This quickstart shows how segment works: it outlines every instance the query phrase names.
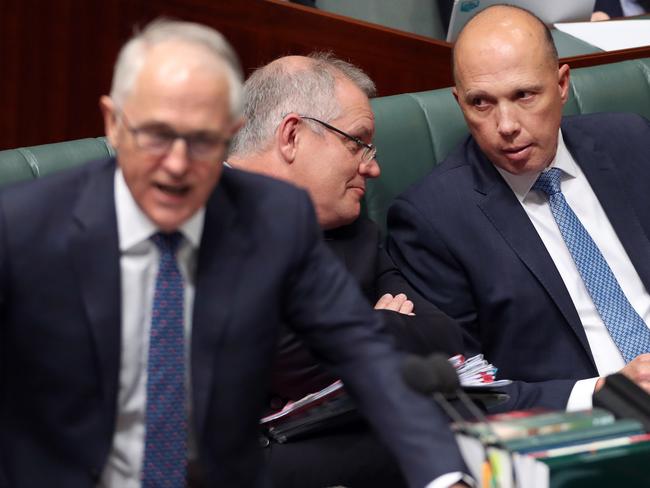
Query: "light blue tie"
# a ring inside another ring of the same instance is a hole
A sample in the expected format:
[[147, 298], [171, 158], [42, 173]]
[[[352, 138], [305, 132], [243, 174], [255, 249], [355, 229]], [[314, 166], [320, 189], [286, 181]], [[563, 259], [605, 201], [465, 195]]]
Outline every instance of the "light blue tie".
[[560, 187], [561, 169], [553, 168], [540, 174], [532, 189], [541, 191], [548, 195], [550, 208], [563, 238], [597, 310], [609, 333], [627, 363], [640, 354], [650, 352], [650, 331], [642, 319], [630, 304], [605, 259], [589, 234], [566, 201]]
[[146, 412], [145, 427], [146, 431], [142, 481], [142, 488], [180, 488], [186, 485], [186, 462], [187, 426], [185, 396], [185, 370], [184, 347], [183, 306], [184, 297], [182, 277], [176, 261], [175, 255], [182, 239], [181, 234], [177, 232], [169, 234], [158, 233], [151, 238], [160, 251], [160, 261], [158, 274], [156, 279], [152, 314], [149, 349]]

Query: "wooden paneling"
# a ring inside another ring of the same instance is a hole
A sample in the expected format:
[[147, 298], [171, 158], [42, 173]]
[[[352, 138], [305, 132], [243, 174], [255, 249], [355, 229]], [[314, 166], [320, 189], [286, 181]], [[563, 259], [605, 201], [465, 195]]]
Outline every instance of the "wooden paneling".
[[[362, 67], [375, 80], [380, 95], [427, 90], [451, 85], [450, 60], [451, 46], [447, 43], [276, 0], [58, 0], [51, 2], [36, 0], [2, 0], [0, 13], [0, 149], [39, 144], [102, 134], [103, 130], [97, 103], [99, 96], [108, 92], [114, 60], [120, 47], [132, 32], [133, 28], [161, 15], [201, 22], [219, 29], [231, 42], [239, 54], [246, 73], [279, 56], [287, 54], [303, 54], [316, 50], [327, 50]], [[600, 64], [629, 58], [650, 56], [650, 47], [617, 52], [569, 58], [572, 67]]]

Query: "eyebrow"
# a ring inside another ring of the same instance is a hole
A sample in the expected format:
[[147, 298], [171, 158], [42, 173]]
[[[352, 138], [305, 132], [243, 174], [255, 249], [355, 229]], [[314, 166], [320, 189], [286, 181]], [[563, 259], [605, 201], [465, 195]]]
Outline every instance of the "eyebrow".
[[356, 137], [363, 140], [364, 138], [371, 139], [372, 139], [372, 132], [369, 128], [365, 126], [360, 126], [362, 127], [356, 127], [352, 129], [349, 131], [350, 135], [354, 135]]
[[[482, 89], [476, 90], [469, 89], [463, 96], [464, 100], [468, 101], [474, 98], [485, 98], [492, 99], [496, 97], [492, 94]], [[511, 94], [515, 94], [521, 92], [533, 92], [538, 93], [543, 89], [543, 85], [539, 84], [533, 84], [527, 85], [519, 86], [509, 92]]]
[[486, 98], [495, 98], [487, 92], [483, 90], [469, 90], [463, 94], [463, 99], [467, 101], [477, 97]]

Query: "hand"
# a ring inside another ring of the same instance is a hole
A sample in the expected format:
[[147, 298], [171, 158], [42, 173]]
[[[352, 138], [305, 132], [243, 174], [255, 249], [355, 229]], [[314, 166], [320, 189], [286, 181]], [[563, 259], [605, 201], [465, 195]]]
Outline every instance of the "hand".
[[590, 21], [598, 21], [609, 20], [610, 16], [606, 13], [601, 11], [596, 11], [592, 13]]
[[[619, 371], [624, 375], [640, 387], [650, 394], [650, 353], [640, 355], [635, 358], [623, 368]], [[596, 384], [595, 391], [599, 391], [604, 386], [605, 378], [599, 378]]]
[[407, 297], [405, 294], [401, 293], [394, 296], [387, 293], [382, 296], [376, 303], [374, 308], [378, 310], [382, 309], [395, 311], [403, 314], [412, 316], [416, 314], [413, 312], [414, 304]]

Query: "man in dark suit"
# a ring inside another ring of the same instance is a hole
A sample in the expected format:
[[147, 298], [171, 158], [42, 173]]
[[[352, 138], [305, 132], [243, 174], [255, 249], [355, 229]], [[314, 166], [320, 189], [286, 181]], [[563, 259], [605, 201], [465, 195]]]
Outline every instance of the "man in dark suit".
[[[254, 72], [244, 85], [244, 112], [246, 123], [235, 138], [227, 163], [233, 167], [261, 173], [286, 180], [308, 191], [315, 206], [320, 226], [324, 229], [326, 242], [360, 285], [366, 299], [383, 319], [387, 330], [396, 340], [399, 349], [422, 354], [440, 350], [451, 356], [462, 351], [462, 341], [458, 325], [435, 307], [418, 296], [397, 270], [382, 246], [378, 229], [369, 219], [358, 217], [367, 179], [377, 177], [380, 171], [372, 144], [374, 121], [368, 98], [374, 95], [374, 82], [359, 68], [326, 54], [316, 53], [308, 57], [292, 56], [281, 58]], [[357, 423], [341, 429], [330, 428], [305, 440], [269, 446], [272, 473], [276, 486], [306, 488], [336, 485], [396, 488], [405, 484], [393, 458], [365, 426]], [[312, 356], [307, 348], [289, 328], [284, 327], [271, 376], [271, 410], [280, 409], [283, 405], [328, 386], [338, 378]]]
[[[501, 377], [518, 380], [511, 389], [510, 409], [538, 405], [554, 408], [589, 408], [593, 391], [603, 385], [599, 377], [620, 370], [646, 389], [650, 389], [650, 361], [647, 324], [650, 317], [650, 256], [647, 179], [650, 173], [647, 145], [650, 129], [646, 120], [634, 115], [592, 115], [561, 118], [569, 87], [569, 66], [559, 66], [549, 30], [533, 15], [515, 7], [495, 6], [480, 12], [464, 29], [454, 48], [455, 95], [472, 135], [427, 177], [399, 197], [389, 213], [389, 252], [401, 270], [418, 291], [462, 324], [469, 353], [483, 352], [499, 369]], [[562, 186], [547, 196], [543, 182], [551, 175], [558, 175]], [[580, 236], [580, 246], [572, 240], [571, 233]], [[566, 223], [569, 213], [574, 217], [569, 227]], [[638, 347], [626, 347], [629, 341], [638, 343]], [[616, 314], [624, 320], [610, 320]]]
[[234, 53], [222, 37], [210, 28], [185, 22], [154, 22], [125, 45], [118, 58], [110, 97], [100, 99], [107, 135], [117, 152], [116, 160], [102, 161], [1, 192], [0, 203], [0, 486], [14, 488], [43, 486], [92, 487], [185, 486], [189, 459], [190, 485], [234, 487], [267, 486], [256, 434], [280, 323], [289, 323], [346, 383], [364, 414], [381, 430], [383, 440], [392, 447], [412, 487], [421, 487], [443, 474], [465, 469], [442, 415], [426, 399], [409, 392], [399, 377], [399, 359], [358, 289], [324, 245], [307, 194], [278, 181], [221, 168], [226, 146], [240, 124], [241, 74]]
[[640, 15], [650, 11], [650, 0], [596, 0], [591, 20], [605, 20], [619, 17]]

